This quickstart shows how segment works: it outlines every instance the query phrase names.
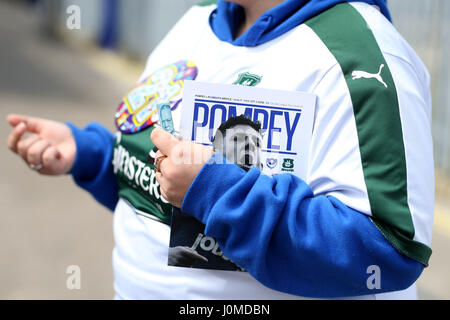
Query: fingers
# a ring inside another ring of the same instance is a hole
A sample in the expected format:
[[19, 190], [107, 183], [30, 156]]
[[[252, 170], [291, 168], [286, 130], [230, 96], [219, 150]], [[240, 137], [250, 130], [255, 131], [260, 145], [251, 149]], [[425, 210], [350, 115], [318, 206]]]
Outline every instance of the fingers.
[[43, 125], [43, 121], [42, 119], [25, 116], [24, 115], [10, 114], [7, 118], [8, 123], [14, 128], [8, 137], [7, 142], [8, 148], [12, 151], [16, 153], [18, 152], [18, 144], [21, 140], [21, 139], [25, 132], [30, 131], [28, 132], [39, 133], [41, 130]]
[[43, 169], [39, 172], [46, 174], [54, 174], [61, 171], [62, 170], [61, 165], [61, 155], [56, 147], [52, 146], [50, 146], [42, 153], [41, 162], [43, 166]]
[[178, 250], [179, 248], [179, 254], [185, 258], [187, 258], [190, 260], [194, 261], [196, 260], [201, 261], [207, 263], [208, 261], [209, 260], [205, 257], [201, 255], [194, 249], [190, 247], [186, 246], [181, 246], [183, 247], [177, 247]]
[[46, 140], [40, 139], [38, 135], [34, 134], [20, 140], [17, 144], [17, 152], [28, 165], [32, 165], [36, 167], [42, 167], [42, 169], [38, 172], [51, 174], [53, 172], [58, 170], [59, 160], [61, 156], [59, 152], [56, 147], [52, 146], [51, 143]]
[[16, 126], [22, 122], [26, 124], [26, 130], [34, 133], [38, 133], [41, 131], [43, 124], [43, 119], [32, 117], [22, 115], [14, 114], [10, 114], [7, 118], [8, 123], [12, 126]]
[[162, 161], [168, 157], [166, 156], [162, 156], [157, 158], [156, 159], [155, 164], [155, 168], [156, 172], [161, 172], [161, 168], [160, 167], [162, 162], [164, 162]]
[[26, 122], [26, 121], [28, 117], [23, 115], [14, 114], [10, 114], [7, 116], [7, 120], [8, 122], [11, 126], [15, 126], [18, 124], [22, 122]]
[[156, 172], [156, 173], [155, 177], [160, 186], [160, 189], [161, 193], [166, 200], [168, 200], [166, 196], [166, 194], [164, 190], [165, 180], [165, 179], [161, 173], [162, 172]]
[[18, 124], [12, 131], [8, 137], [7, 142], [8, 148], [12, 151], [16, 153], [17, 153], [17, 145], [20, 140], [25, 132], [26, 130], [26, 124], [22, 122], [23, 123]]
[[44, 165], [43, 164], [43, 153], [50, 147], [50, 143], [48, 141], [44, 140], [38, 140], [29, 147], [27, 153], [27, 163], [31, 165], [40, 166]]
[[61, 157], [59, 152], [57, 148], [53, 146], [51, 146], [45, 150], [42, 155], [42, 162], [43, 166], [47, 168], [51, 168], [55, 166], [56, 163], [60, 158]]
[[164, 155], [163, 155], [161, 151], [159, 150], [158, 150], [155, 155], [155, 163], [154, 161], [155, 170], [156, 172], [161, 173], [161, 163], [164, 162], [162, 161], [168, 157]]
[[[68, 172], [73, 164], [76, 148], [73, 138], [70, 134], [70, 129], [63, 125], [55, 128], [51, 128], [52, 122], [48, 120], [20, 115], [14, 114], [10, 114], [7, 118], [8, 123], [14, 127], [8, 137], [7, 142], [8, 147], [14, 152], [20, 155], [25, 162], [33, 169], [42, 174], [53, 175], [57, 175]], [[50, 135], [46, 135], [46, 129], [48, 125], [52, 131]], [[65, 140], [63, 145], [57, 139]], [[26, 136], [26, 132], [32, 132], [32, 134]]]
[[155, 160], [156, 158], [155, 165], [155, 169], [157, 173], [157, 177], [159, 173], [160, 178], [161, 177], [165, 175], [163, 174], [167, 174], [167, 167], [171, 165], [165, 161], [164, 160], [168, 157], [164, 155], [163, 154], [160, 150], [158, 150], [155, 155]]
[[187, 251], [187, 252], [190, 256], [190, 257], [195, 259], [196, 260], [203, 262], [208, 263], [208, 259], [205, 257], [199, 254], [196, 250], [189, 247], [185, 247]]
[[179, 143], [179, 140], [176, 138], [171, 134], [161, 128], [157, 127], [152, 131], [151, 135], [151, 139], [153, 143], [164, 155], [168, 155], [170, 154], [172, 149]]
[[208, 259], [205, 257], [199, 254], [196, 255], [197, 260], [201, 261], [205, 263], [208, 263]]
[[17, 144], [16, 150], [17, 148], [17, 153], [25, 160], [23, 161], [28, 161], [28, 157], [27, 154], [30, 147], [35, 143], [40, 140], [39, 136], [34, 134], [20, 140]]
[[167, 193], [164, 186], [169, 185], [171, 184], [167, 183], [167, 179], [163, 176], [161, 172], [156, 172], [156, 179], [160, 187], [160, 192], [162, 197], [167, 201], [171, 202], [171, 200], [167, 194]]

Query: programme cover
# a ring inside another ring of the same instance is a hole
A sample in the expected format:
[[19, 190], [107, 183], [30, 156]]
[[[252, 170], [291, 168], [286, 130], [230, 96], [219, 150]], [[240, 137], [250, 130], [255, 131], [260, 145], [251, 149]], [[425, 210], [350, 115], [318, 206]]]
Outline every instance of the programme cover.
[[[242, 86], [205, 83], [186, 80], [183, 94], [180, 130], [180, 135], [184, 139], [211, 146], [220, 125], [232, 117], [243, 115], [253, 121], [259, 121], [261, 127], [260, 132], [262, 136], [261, 143], [258, 143], [261, 169], [264, 174], [271, 176], [286, 173], [293, 174], [303, 179], [306, 177], [309, 148], [312, 134], [316, 101], [316, 95], [297, 91], [283, 91]], [[204, 225], [190, 216], [183, 213], [178, 209], [174, 207], [172, 219], [168, 265], [177, 266], [225, 270], [236, 270], [245, 271], [226, 258], [215, 239], [204, 234]]]

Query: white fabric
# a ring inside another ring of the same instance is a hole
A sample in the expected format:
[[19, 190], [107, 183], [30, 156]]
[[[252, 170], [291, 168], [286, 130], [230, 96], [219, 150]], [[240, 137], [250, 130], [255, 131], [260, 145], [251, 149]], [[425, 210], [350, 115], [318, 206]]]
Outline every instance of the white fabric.
[[114, 233], [116, 244], [113, 253], [113, 264], [115, 279], [116, 298], [125, 299], [254, 299], [259, 300], [274, 299], [300, 299], [297, 297], [281, 293], [267, 288], [255, 280], [247, 272], [227, 271], [221, 271], [167, 266], [168, 256], [170, 229], [168, 225], [137, 215], [132, 207], [125, 200], [119, 200], [114, 215]]
[[[116, 293], [115, 299], [196, 299], [251, 300], [280, 300], [307, 299], [271, 290], [254, 279], [247, 273], [234, 271], [221, 271], [167, 266], [170, 231], [169, 226], [152, 219], [138, 215], [132, 207], [125, 201], [120, 199], [114, 214], [114, 233], [116, 244], [113, 252], [114, 286]], [[414, 284], [410, 289], [399, 292], [346, 298], [351, 299], [371, 300], [376, 299], [417, 299], [416, 288]]]

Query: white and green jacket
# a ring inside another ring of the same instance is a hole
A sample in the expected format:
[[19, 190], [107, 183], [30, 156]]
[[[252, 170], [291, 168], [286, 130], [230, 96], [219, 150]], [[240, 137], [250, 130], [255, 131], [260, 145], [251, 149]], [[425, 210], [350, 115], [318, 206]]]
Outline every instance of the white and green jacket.
[[[180, 20], [150, 56], [139, 86], [147, 85], [160, 96], [170, 93], [175, 121], [179, 126], [183, 79], [192, 79], [204, 82], [255, 85], [260, 88], [303, 91], [315, 94], [318, 98], [310, 151], [307, 177], [304, 181], [289, 174], [283, 174], [270, 178], [253, 169], [246, 173], [234, 165], [205, 165], [187, 193], [181, 209], [206, 224], [206, 234], [217, 239], [225, 255], [250, 273], [243, 273], [167, 267], [167, 255], [170, 227], [170, 206], [160, 196], [153, 165], [146, 164], [146, 158], [153, 147], [149, 137], [153, 128], [144, 108], [128, 111], [122, 103], [115, 117], [119, 132], [116, 140], [95, 123], [82, 130], [72, 126], [78, 149], [73, 174], [77, 183], [91, 192], [99, 201], [115, 210], [115, 239], [114, 263], [117, 293], [124, 298], [241, 298], [348, 297], [374, 298], [386, 292], [394, 292], [384, 297], [415, 298], [414, 283], [429, 262], [433, 219], [434, 181], [429, 76], [421, 61], [389, 21], [385, 1], [346, 2], [342, 1], [287, 1], [265, 13], [249, 31], [236, 40], [231, 37], [241, 10], [237, 5], [222, 1], [194, 7]], [[94, 156], [100, 159], [98, 169], [86, 168], [86, 160]], [[380, 282], [370, 285], [373, 270], [379, 271]], [[101, 148], [87, 142], [89, 137], [108, 147]]]

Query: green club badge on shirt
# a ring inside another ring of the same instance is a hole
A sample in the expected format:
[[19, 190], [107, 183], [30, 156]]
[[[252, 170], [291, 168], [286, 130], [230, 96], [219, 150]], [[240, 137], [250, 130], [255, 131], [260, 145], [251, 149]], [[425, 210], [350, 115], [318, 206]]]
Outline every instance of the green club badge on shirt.
[[282, 171], [289, 172], [293, 172], [294, 170], [294, 159], [288, 158], [284, 158], [286, 159], [283, 159], [282, 167]]
[[243, 72], [245, 73], [241, 73], [238, 75], [238, 79], [232, 84], [235, 84], [245, 86], [255, 86], [261, 82], [262, 76], [259, 76], [255, 74], [252, 74], [248, 72]]

